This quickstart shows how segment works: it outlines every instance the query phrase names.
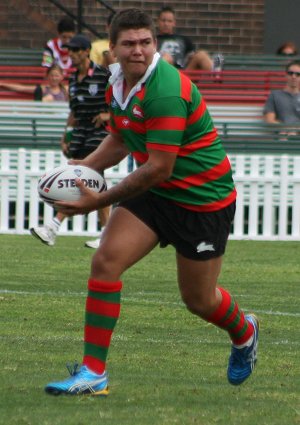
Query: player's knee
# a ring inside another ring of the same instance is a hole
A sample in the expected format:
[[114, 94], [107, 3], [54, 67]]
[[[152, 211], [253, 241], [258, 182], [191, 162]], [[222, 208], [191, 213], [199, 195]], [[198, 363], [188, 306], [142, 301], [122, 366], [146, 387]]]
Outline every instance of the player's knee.
[[106, 250], [99, 248], [92, 258], [91, 267], [91, 275], [95, 277], [99, 277], [100, 275], [102, 279], [108, 278], [106, 279], [110, 280], [109, 279], [110, 274], [111, 276], [112, 270], [116, 270], [116, 265], [114, 264], [114, 260], [113, 258], [109, 256], [109, 254]]
[[210, 316], [212, 312], [216, 309], [216, 299], [205, 296], [204, 297], [198, 296], [182, 296], [182, 299], [185, 304], [187, 309], [193, 314], [199, 316], [203, 318]]

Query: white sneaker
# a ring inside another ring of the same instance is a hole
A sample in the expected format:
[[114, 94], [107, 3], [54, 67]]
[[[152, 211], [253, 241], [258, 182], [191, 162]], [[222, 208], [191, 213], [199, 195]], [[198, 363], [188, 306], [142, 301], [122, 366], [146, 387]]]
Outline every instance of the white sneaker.
[[85, 242], [85, 247], [96, 249], [99, 247], [101, 239], [99, 238]]
[[32, 228], [30, 230], [31, 234], [37, 238], [42, 242], [48, 245], [49, 246], [53, 246], [55, 243], [56, 234], [55, 229], [51, 227], [46, 225], [45, 226]]

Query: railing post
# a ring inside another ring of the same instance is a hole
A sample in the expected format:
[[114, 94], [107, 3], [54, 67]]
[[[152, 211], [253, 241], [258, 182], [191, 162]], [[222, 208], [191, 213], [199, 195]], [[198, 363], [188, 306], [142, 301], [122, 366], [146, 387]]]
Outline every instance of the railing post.
[[26, 171], [25, 160], [26, 150], [23, 148], [19, 148], [18, 151], [17, 174], [17, 187], [16, 210], [16, 233], [22, 234], [24, 230], [25, 196], [25, 186], [26, 174], [25, 169]]
[[82, 0], [77, 0], [77, 27], [78, 33], [80, 33], [82, 32], [82, 28], [83, 12], [83, 4]]

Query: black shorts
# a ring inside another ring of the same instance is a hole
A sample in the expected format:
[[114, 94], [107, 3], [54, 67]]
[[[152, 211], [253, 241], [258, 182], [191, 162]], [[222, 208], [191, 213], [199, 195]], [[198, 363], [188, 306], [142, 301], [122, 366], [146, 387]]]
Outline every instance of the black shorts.
[[150, 192], [148, 192], [127, 201], [122, 202], [118, 205], [127, 209], [131, 212], [155, 232], [158, 236], [162, 248], [169, 244], [173, 245], [178, 253], [189, 259], [196, 260], [206, 260], [218, 257], [224, 254], [227, 241], [235, 212], [235, 202], [220, 210], [212, 212], [196, 212], [180, 207], [169, 200], [156, 195]]

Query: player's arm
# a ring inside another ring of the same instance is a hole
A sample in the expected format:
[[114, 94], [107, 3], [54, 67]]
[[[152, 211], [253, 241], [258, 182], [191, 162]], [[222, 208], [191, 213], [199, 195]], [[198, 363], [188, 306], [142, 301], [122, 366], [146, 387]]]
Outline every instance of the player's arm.
[[174, 166], [177, 154], [173, 152], [168, 152], [157, 150], [149, 150], [149, 156], [147, 161], [117, 184], [105, 192], [99, 194], [91, 191], [84, 186], [80, 180], [77, 181], [79, 187], [80, 187], [82, 195], [79, 201], [73, 202], [57, 202], [56, 207], [63, 213], [67, 215], [85, 214], [91, 211], [111, 205], [118, 202], [132, 198], [165, 181], [171, 176]]
[[106, 204], [102, 206], [110, 205], [116, 202], [127, 200], [144, 192], [155, 186], [156, 186], [165, 181], [171, 176], [176, 159], [177, 154], [173, 152], [168, 152], [157, 150], [149, 150], [149, 156], [147, 161], [137, 169], [131, 173], [118, 184], [114, 186], [101, 197], [101, 208], [103, 203]]

